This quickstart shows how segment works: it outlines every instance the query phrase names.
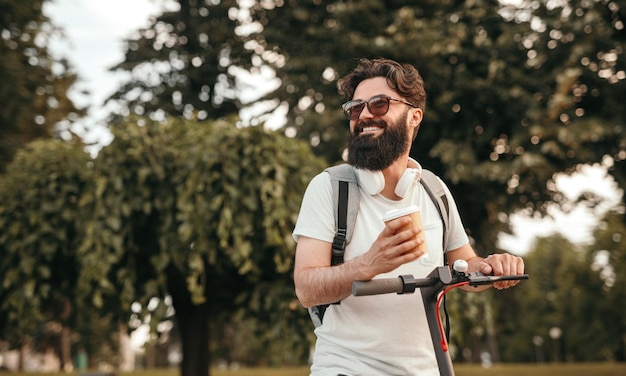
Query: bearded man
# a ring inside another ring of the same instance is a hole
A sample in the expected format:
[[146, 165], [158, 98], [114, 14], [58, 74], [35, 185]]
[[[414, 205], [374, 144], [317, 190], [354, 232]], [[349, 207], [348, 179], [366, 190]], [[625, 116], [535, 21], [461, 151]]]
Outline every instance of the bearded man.
[[[331, 249], [335, 231], [333, 192], [329, 174], [321, 173], [313, 178], [306, 190], [293, 236], [297, 243], [294, 274], [295, 290], [301, 304], [306, 308], [336, 302], [327, 309], [323, 323], [314, 330], [317, 338], [310, 375], [440, 375], [422, 301], [414, 295], [391, 294], [359, 297], [350, 296], [352, 282], [410, 274], [418, 278], [426, 277], [435, 267], [464, 260], [469, 264], [468, 272], [479, 271], [486, 274], [501, 275], [523, 274], [523, 259], [509, 254], [494, 254], [487, 258], [479, 257], [469, 243], [455, 203], [448, 189], [444, 184], [450, 210], [446, 249], [442, 249], [443, 224], [436, 207], [419, 181], [422, 169], [418, 162], [409, 157], [411, 146], [416, 137], [423, 118], [426, 100], [424, 81], [414, 66], [385, 59], [361, 59], [355, 69], [339, 81], [339, 88], [349, 100], [341, 106], [349, 122], [348, 164], [354, 167], [360, 191], [360, 200], [352, 239], [345, 249], [344, 263], [331, 267]], [[408, 215], [383, 223], [382, 218], [389, 210], [405, 208], [416, 204], [421, 210], [422, 226], [411, 226], [412, 220]], [[515, 285], [520, 281], [504, 281], [493, 285], [501, 290]], [[480, 291], [489, 287], [484, 286], [470, 291]]]

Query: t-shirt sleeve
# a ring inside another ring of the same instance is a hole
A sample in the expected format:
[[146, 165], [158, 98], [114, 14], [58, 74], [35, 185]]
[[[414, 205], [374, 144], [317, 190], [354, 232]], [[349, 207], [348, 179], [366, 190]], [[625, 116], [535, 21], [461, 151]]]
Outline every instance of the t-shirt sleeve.
[[304, 236], [332, 243], [335, 233], [335, 224], [331, 182], [329, 173], [323, 172], [313, 178], [306, 189], [302, 202], [296, 225], [292, 234], [295, 241], [298, 241], [299, 236]]

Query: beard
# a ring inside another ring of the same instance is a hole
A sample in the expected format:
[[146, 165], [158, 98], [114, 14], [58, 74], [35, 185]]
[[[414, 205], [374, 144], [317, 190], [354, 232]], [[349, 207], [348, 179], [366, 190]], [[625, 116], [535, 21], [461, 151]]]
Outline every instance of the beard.
[[384, 120], [371, 120], [360, 122], [355, 126], [355, 130], [364, 126], [375, 125], [383, 128], [383, 133], [378, 136], [370, 135], [361, 135], [357, 132], [351, 132], [349, 137], [348, 148], [348, 163], [357, 168], [375, 171], [379, 171], [388, 167], [402, 155], [404, 154], [409, 146], [409, 133], [408, 128], [402, 120], [406, 119], [406, 115], [400, 116], [397, 121], [390, 126]]

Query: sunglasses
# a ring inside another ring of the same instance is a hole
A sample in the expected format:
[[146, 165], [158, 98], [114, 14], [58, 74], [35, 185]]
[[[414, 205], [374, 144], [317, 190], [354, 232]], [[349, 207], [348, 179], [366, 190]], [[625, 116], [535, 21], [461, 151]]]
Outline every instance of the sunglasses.
[[366, 105], [368, 110], [373, 116], [383, 116], [388, 112], [391, 100], [403, 103], [415, 108], [417, 107], [409, 102], [404, 100], [383, 95], [379, 95], [373, 97], [366, 101], [360, 100], [352, 100], [347, 102], [342, 105], [342, 108], [346, 117], [351, 120], [357, 120], [360, 116]]

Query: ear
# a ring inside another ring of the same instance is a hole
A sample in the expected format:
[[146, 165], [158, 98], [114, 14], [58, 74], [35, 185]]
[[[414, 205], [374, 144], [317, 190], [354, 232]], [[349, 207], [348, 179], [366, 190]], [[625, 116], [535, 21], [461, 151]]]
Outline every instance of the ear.
[[409, 111], [408, 116], [407, 122], [410, 128], [413, 129], [413, 139], [415, 139], [415, 137], [422, 121], [423, 117], [423, 110], [419, 108], [414, 108]]

